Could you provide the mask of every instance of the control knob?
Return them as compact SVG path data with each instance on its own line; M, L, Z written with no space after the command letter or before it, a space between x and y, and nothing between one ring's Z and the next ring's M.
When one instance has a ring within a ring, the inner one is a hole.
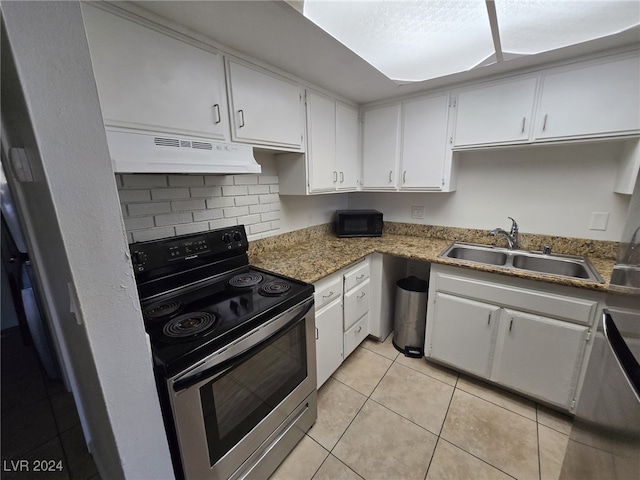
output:
M238 242L242 240L242 237L239 231L235 231L233 234L233 240Z
M231 235L227 233L225 233L222 237L222 242L226 244L230 244L231 242Z
M144 269L143 265L145 264L147 260L147 256L144 252L136 251L131 254L131 258L133 266L139 271L145 270Z

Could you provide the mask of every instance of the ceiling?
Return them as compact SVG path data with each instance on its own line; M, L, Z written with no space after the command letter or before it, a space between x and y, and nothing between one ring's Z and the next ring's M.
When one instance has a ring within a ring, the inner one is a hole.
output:
M400 85L387 77L302 15L288 2L280 0L245 1L177 1L137 1L128 3L177 23L232 49L250 56L357 103L362 104L437 88L556 61L622 47L640 47L640 27L608 37L540 54L513 59L508 62L489 65L469 71L425 81Z

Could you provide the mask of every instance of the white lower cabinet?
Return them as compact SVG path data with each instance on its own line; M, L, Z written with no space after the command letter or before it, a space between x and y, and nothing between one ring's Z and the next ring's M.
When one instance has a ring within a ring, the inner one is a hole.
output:
M541 316L529 314L508 309L503 309L499 337L497 345L494 371L492 377L497 382L530 395L538 396L558 405L569 405L577 383L579 369L584 355L589 328Z
M317 383L318 389L340 365L343 360L343 345L342 306L341 302L337 300L320 310L316 312L316 344L317 366Z
M604 303L604 294L597 292L454 267L433 264L431 270L425 341L425 356L455 369L475 375L534 398L570 411L575 409L592 345L590 337Z
M434 316L437 320L433 325L431 330L430 341L431 346L429 355L434 358L458 367L477 375L486 377L490 375L492 356L497 330L499 307L441 293L437 293L433 307L435 311Z
M342 269L320 280L314 284L315 290L315 302L317 381L318 388L329 378L342 362L369 334L369 274L370 270L369 257L353 266Z

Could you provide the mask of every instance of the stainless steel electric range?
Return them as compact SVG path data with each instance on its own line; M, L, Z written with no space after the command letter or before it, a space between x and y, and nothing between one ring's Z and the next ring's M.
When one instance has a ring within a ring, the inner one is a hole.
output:
M316 400L315 323L312 285L251 267L247 257L248 245L244 225L195 234L132 244L130 248L146 330L150 337L159 394L177 478L191 479L266 478L272 473L315 421L317 414Z

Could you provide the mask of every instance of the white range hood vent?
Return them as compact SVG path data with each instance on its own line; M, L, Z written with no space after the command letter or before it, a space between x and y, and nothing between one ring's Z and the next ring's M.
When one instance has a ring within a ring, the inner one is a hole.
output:
M253 148L247 145L213 142L207 140L189 139L170 136L163 136L131 132L107 130L107 139L114 169L118 173L191 173L230 174L261 173L261 167L255 160L253 156Z

